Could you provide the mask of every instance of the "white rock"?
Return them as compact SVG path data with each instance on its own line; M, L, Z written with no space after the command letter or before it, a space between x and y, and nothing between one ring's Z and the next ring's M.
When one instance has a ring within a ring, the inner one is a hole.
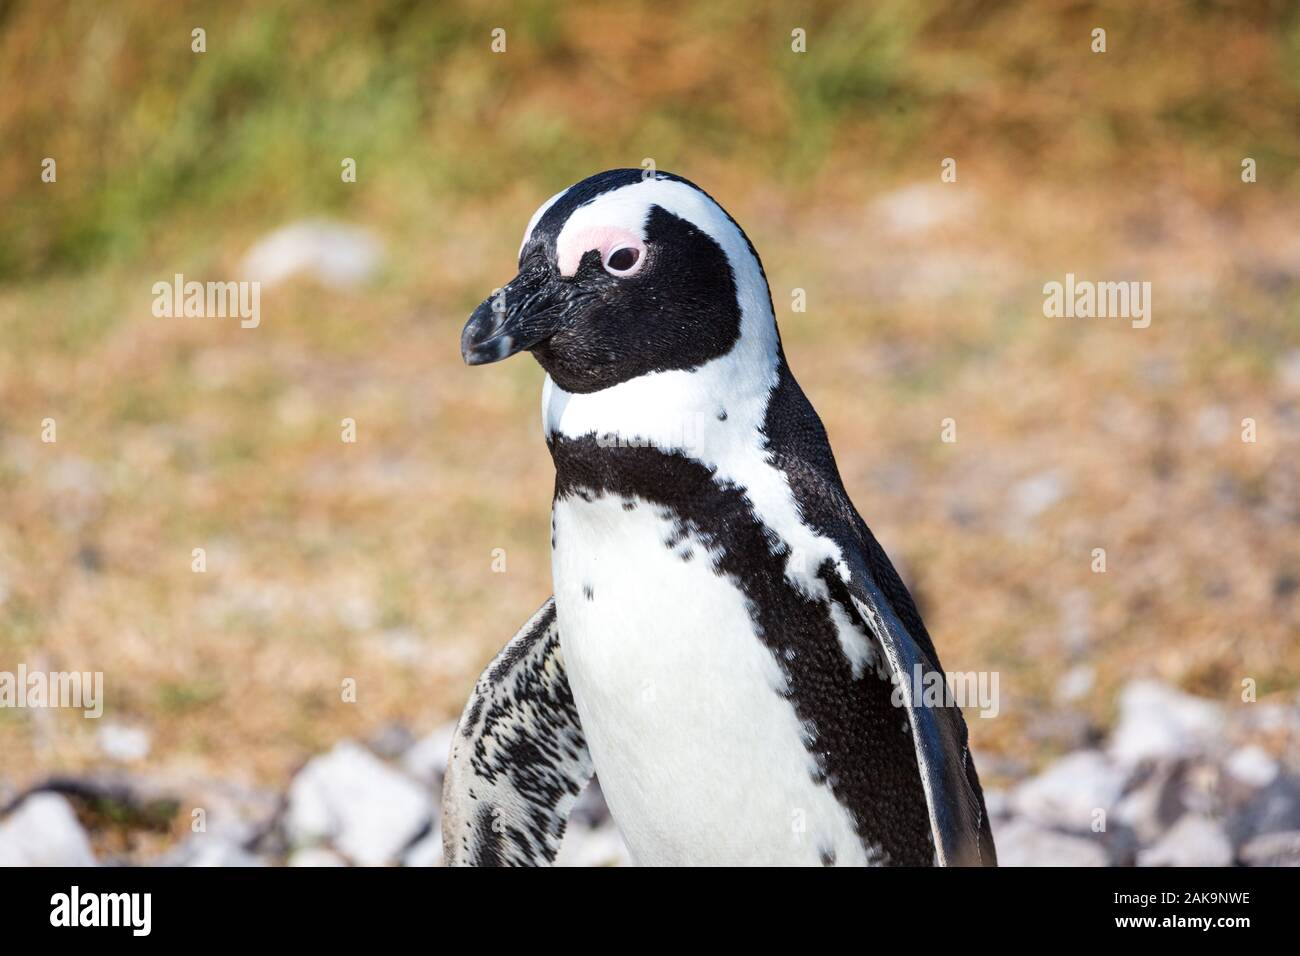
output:
M1143 844L1155 842L1184 811L1183 792L1185 788L1178 764L1158 766L1144 779L1123 796L1113 814L1115 820L1129 827Z
M0 823L0 867L96 866L96 860L88 839L69 801L61 795L52 793L35 793L26 797L12 813Z
M169 865L182 865L192 867L222 868L264 866L265 862L245 849L237 842L212 834L200 834L191 837L176 853Z
M1254 838L1244 845L1239 853L1243 864L1249 866L1300 866L1300 831L1285 831L1265 834Z
M1142 680L1129 683L1120 694L1120 716L1111 738L1109 752L1115 759L1130 767L1147 760L1174 760L1203 754L1214 746L1224 726L1223 708L1216 703L1196 698L1156 681Z
M617 828L611 824L594 829L581 826L568 826L556 862L556 866L573 867L629 866L632 862L630 855Z
M1055 866L1066 867L1102 867L1108 864L1108 854L1096 839L1062 834L1038 826L1028 820L1016 819L999 825L994 820L994 835L999 865L1017 867Z
M1243 726L1261 733L1273 733L1300 730L1300 707L1269 703L1251 703L1244 711Z
M270 233L254 245L245 256L241 269L242 276L270 287L294 275L305 274L328 286L338 288L356 286L371 278L378 269L383 255L380 243L369 231L358 227L321 220L304 220L287 225Z
M1228 822L1229 830L1235 842L1240 843L1265 833L1288 831L1300 829L1300 780L1280 773L1271 783L1254 790L1244 803L1232 809Z
M380 865L396 861L405 847L431 822L435 796L405 775L393 769L356 743L343 741L327 754L314 758L296 776L290 788L284 822L289 841L298 846L329 841L348 858L361 865Z
M415 739L409 729L397 722L391 722L382 726L366 739L366 746L377 755L385 759L396 759L405 754L415 744Z
M403 756L401 762L404 770L417 780L435 787L439 785L445 773L449 758L452 739L456 725L454 721L444 725L422 738L409 748Z
M343 867L347 865L345 860L335 852L323 847L305 847L294 852L287 861L289 867Z
M197 794L197 804L186 813L187 822L192 826L201 820L204 830L194 833L194 838L214 837L239 845L249 845L272 826L281 813L282 793L229 781L206 780L201 785L201 796ZM201 815L194 812L201 809Z
M1090 666L1081 664L1073 667L1064 674L1056 685L1055 695L1058 702L1067 703L1073 703L1087 696L1091 691L1095 683L1095 669Z
M427 644L416 630L408 628L391 628L381 632L374 642L377 651L385 658L399 664L416 664L426 657L429 649Z
M130 726L115 722L102 724L97 735L98 746L102 753L110 759L123 762L131 762L143 760L150 752L150 734L142 728Z
M405 853L401 861L403 866L410 867L427 867L442 866L444 861L442 833L440 827L431 828L429 833L414 844Z
M1170 866L1175 867L1205 866L1210 867L1229 866L1233 861L1233 849L1227 834L1222 825L1210 819L1193 814L1186 814L1153 846L1138 853L1137 862L1139 866L1148 867Z
M1264 748L1257 745L1250 745L1236 750L1227 758L1224 766L1229 775L1242 783L1255 787L1263 787L1273 782L1281 771L1277 762Z
M1026 478L1014 484L1010 490L1008 503L1016 519L1026 522L1031 521L1063 499L1067 493L1067 484L1058 471L1049 469Z
M870 207L882 227L899 235L909 236L921 234L964 215L969 207L969 197L956 190L928 183L918 183L893 190L878 197Z
M1091 832L1097 810L1110 812L1121 796L1128 774L1113 764L1100 751L1088 750L1070 754L1054 763L1043 772L1016 787L1010 798L1015 811L1040 824L1073 830Z

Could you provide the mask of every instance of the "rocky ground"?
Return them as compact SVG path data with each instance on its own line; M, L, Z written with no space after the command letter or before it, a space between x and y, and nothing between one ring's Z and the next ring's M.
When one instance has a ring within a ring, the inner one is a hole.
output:
M1226 705L1193 697L1154 681L1136 681L1124 688L1113 733L1097 748L1077 750L1007 789L989 787L986 793L1002 865L1157 866L1300 865L1300 702ZM0 865L156 865L425 866L443 863L437 801L451 733L450 725L420 739L395 725L367 742L345 740L306 763L281 794L217 780L164 780L141 775L55 777L23 793L7 795L0 825ZM573 814L559 862L574 866L624 865L631 862L596 785L592 786ZM1001 769L986 762L986 778L1001 774Z

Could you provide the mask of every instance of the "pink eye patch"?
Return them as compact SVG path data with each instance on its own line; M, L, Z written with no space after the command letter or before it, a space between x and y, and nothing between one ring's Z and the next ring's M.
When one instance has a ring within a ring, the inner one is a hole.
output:
M645 260L645 245L640 236L630 230L616 226L594 226L561 235L557 248L557 263L560 273L565 276L574 275L583 256L589 250L597 250L603 266L620 276L632 275L639 271ZM610 269L611 256L620 250L635 249L635 256L619 253ZM631 258L632 264L627 270L619 267Z

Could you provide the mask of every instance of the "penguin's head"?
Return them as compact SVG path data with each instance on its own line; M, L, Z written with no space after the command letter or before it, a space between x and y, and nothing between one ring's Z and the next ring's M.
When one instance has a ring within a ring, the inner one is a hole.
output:
M616 169L593 176L561 192L540 207L530 220L519 252L519 274L482 303L469 318L461 337L461 353L469 366L496 362L522 350L530 351L558 386L571 393L591 393L652 372L695 369L733 350L746 326L757 324L775 339L770 296L759 259L741 229L711 197L681 177L637 169Z

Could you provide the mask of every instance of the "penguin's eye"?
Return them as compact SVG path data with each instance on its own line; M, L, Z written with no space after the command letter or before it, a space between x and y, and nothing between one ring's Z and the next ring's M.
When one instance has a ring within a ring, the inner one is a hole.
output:
M618 275L628 273L638 262L640 258L640 249L628 246L624 246L611 252L606 261L606 268L610 273Z

